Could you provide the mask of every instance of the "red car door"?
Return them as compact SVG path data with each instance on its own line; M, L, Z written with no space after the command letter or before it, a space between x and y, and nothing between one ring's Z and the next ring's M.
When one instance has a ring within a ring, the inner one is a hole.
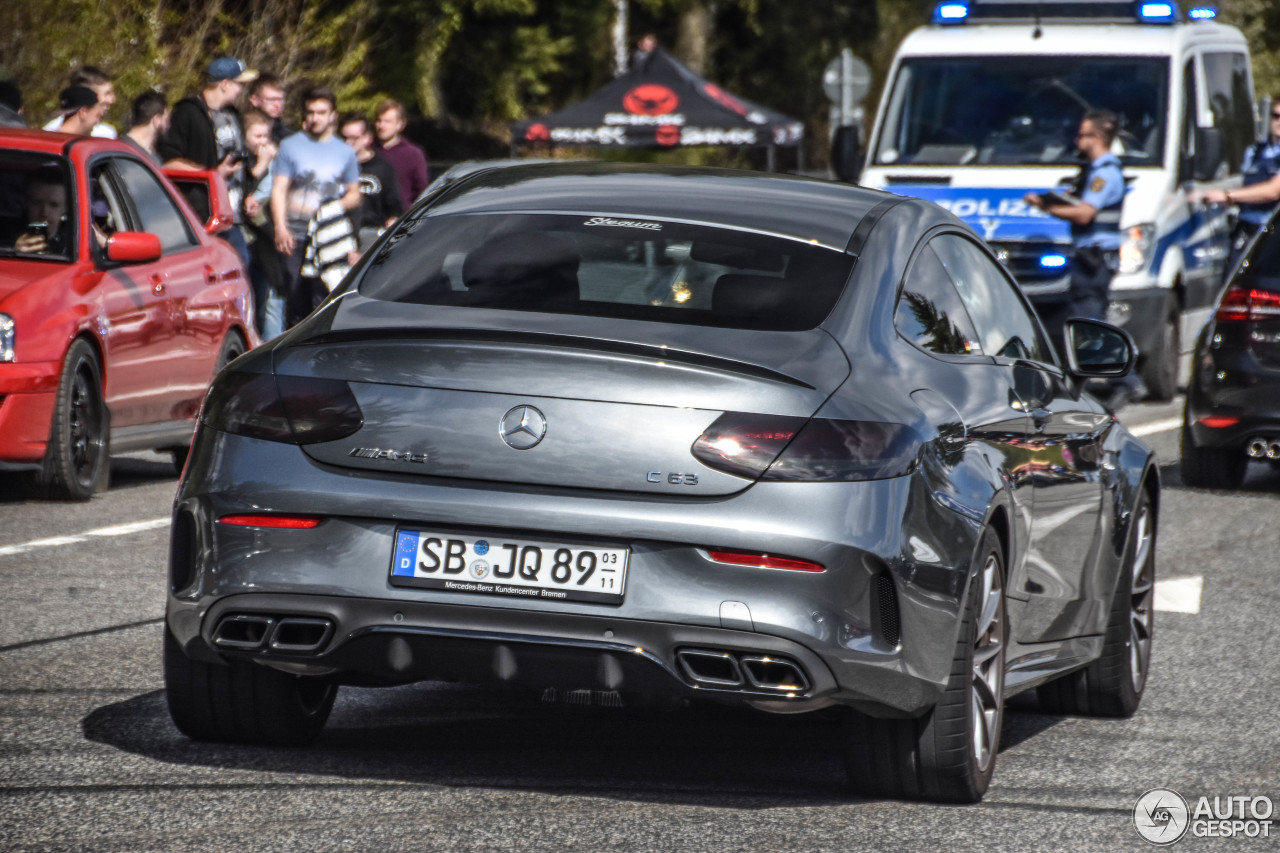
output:
M226 322L224 309L217 297L218 289L212 286L222 281L229 266L231 273L239 273L239 266L230 248L202 239L191 220L184 214L168 189L148 167L136 160L119 158L115 166L139 222L139 229L159 236L163 250L162 265L163 288L172 334L165 347L165 374L168 380L168 409L162 419L170 421L194 418L212 375Z
M172 407L167 361L171 356L174 328L168 298L166 265L163 258L156 261L121 265L107 264L96 287L101 294L102 333L105 349L105 397L112 414L112 429L163 421ZM133 220L132 209L113 164L122 158L108 157L96 159L90 169L88 213L94 233L105 237L117 231L139 230Z

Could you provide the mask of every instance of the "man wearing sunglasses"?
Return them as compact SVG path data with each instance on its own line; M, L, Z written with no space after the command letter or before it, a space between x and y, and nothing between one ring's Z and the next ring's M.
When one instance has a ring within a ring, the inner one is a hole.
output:
M1204 193L1204 201L1211 203L1239 205L1239 217L1232 243L1232 267L1239 253L1252 236L1265 224L1280 197L1280 96L1272 98L1269 113L1269 132L1266 140L1257 142L1246 150L1242 165L1243 184L1240 188L1229 190L1210 190Z

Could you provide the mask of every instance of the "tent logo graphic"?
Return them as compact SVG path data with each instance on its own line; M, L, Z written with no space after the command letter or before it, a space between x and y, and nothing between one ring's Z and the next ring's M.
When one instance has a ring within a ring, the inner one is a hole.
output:
M530 141L550 141L550 133L545 124L537 123L530 126L526 132L526 138Z
M657 84L642 84L631 89L623 96L622 103L625 110L631 114L652 116L668 114L676 110L679 105L679 98L674 91L665 86Z

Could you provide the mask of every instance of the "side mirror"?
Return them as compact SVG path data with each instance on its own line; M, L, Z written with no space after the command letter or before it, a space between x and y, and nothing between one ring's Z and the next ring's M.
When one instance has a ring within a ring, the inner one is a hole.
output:
M833 171L837 179L844 182L857 183L862 167L862 153L859 138L858 126L852 125L845 125L836 128L832 143L831 161Z
M1133 368L1136 358L1136 348L1129 334L1114 326L1100 321L1081 318L1071 318L1066 323L1068 365L1071 373L1079 378L1115 378L1127 375Z
M143 232L117 232L108 238L106 246L106 255L109 261L120 263L143 263L158 260L162 255L162 247L159 237L155 234Z
M1192 169L1194 179L1198 181L1210 181L1217 178L1219 169L1224 162L1225 148L1223 133L1219 128L1208 128L1196 127L1196 149Z

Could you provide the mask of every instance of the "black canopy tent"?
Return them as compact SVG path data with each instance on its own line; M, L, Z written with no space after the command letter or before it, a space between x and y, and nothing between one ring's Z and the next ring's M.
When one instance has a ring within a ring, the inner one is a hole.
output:
M798 168L803 168L803 125L790 117L746 101L701 78L660 47L638 56L631 69L579 102L549 115L520 121L513 125L512 154L519 145L566 145L673 148L695 146L767 147L769 170L774 170L776 147L797 147Z

